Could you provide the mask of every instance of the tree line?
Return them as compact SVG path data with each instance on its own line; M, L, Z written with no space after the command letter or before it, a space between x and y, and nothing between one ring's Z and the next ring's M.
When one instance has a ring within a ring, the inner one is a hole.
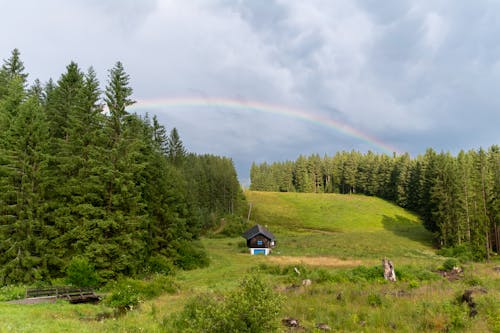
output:
M190 268L206 264L207 258L196 239L220 216L237 212L245 205L232 161L227 158L209 155L198 155L187 152L175 127L169 132L156 119L127 112L133 102L129 76L119 61L109 70L106 87L102 90L92 67L84 72L72 61L57 81L49 80L45 85L36 79L30 86L19 51L15 49L0 69L0 284L24 283L61 277L73 258L83 258L93 265L102 281L122 275L135 275L150 271L165 271L174 266Z
M488 259L491 253L500 251L500 146L494 145L487 150L481 149L460 152L457 157L445 152L438 153L429 148L423 155L412 158L407 154L390 156L371 152L364 154L355 151L347 152L339 152L332 156L321 157L316 154L309 156L300 156L294 161L257 164L253 163L250 170L251 190L266 191L329 193L351 194L356 193L384 198L419 214L426 228L434 233L441 247L465 249L474 259Z

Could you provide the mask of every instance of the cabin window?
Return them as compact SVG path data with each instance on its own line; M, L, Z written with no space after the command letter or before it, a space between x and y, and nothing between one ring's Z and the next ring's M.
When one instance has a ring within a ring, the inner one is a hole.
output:
M257 245L263 245L263 241L261 240L257 240Z

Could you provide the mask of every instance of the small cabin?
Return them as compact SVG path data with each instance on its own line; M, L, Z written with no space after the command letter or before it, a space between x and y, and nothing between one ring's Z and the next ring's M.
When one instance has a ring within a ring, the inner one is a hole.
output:
M252 255L260 254L267 255L271 252L271 248L275 246L275 238L273 234L264 227L258 224L244 232L242 236L246 239L249 250Z

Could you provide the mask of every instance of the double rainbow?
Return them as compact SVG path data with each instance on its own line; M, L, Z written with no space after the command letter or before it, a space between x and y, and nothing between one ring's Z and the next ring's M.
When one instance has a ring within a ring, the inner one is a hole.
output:
M174 97L172 98L164 98L139 100L129 108L137 110L152 110L156 113L161 112L170 112L169 110L187 107L194 108L199 108L214 107L245 112L255 112L267 114L272 114L302 120L320 126L332 129L341 133L360 140L377 149L385 153L391 154L397 152L397 149L368 134L364 133L349 125L327 117L298 109L254 101L242 101L234 99L215 97Z

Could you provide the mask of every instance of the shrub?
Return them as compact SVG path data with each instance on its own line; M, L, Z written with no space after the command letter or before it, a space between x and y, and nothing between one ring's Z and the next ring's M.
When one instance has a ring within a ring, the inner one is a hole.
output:
M220 234L227 237L237 237L242 235L249 227L247 223L242 217L233 215L224 216L225 224Z
M468 244L463 244L452 247L449 247L440 249L437 253L440 255L447 257L452 257L457 259L461 262L465 262L473 260L475 257L473 251Z
M186 242L188 241L182 241L177 249L177 257L174 261L175 265L185 270L189 270L206 267L209 265L209 260L205 250L203 246L200 242L196 241Z
M106 297L105 301L107 305L116 308L120 310L127 310L131 309L136 306L142 301L139 290L138 285L138 281L131 279L125 279L114 282L111 294Z
M459 262L457 259L453 258L448 258L450 259L445 260L443 264L443 266L444 270L449 271L451 271L454 267L458 267L459 266Z
M165 257L166 256L158 255L153 255L148 259L146 272L151 273L158 273L162 274L169 275L173 274L175 271L175 267L173 262Z
M239 288L225 295L218 296L211 294L207 294L193 298L188 302L179 316L173 321L173 325L177 331L188 332L211 332L216 333L221 332L248 332L257 333L274 331L277 317L280 313L280 309L283 303L283 297L275 293L272 288L262 281L259 277L252 276L242 281Z
M74 257L71 261L66 269L66 282L74 286L81 287L92 287L98 285L98 276L95 270L94 265L89 262L87 258L81 257Z

